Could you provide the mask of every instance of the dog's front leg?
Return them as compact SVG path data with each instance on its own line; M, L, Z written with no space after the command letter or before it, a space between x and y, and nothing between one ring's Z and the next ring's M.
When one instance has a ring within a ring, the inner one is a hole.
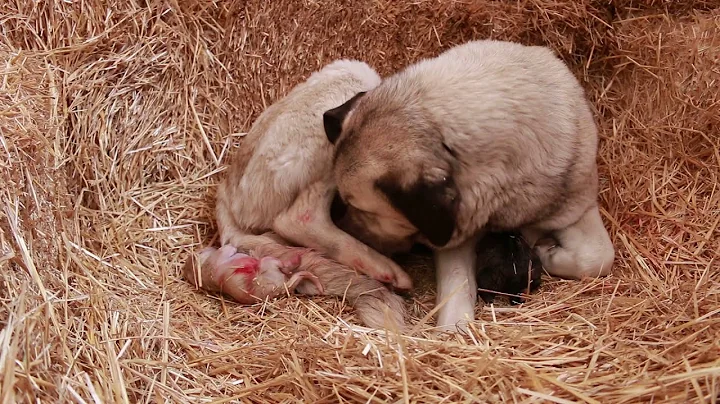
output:
M275 219L272 229L281 236L296 244L315 249L332 259L384 283L390 283L398 289L411 289L412 281L408 274L398 265L388 258L338 228L332 221L330 215L330 208L335 189L331 182L321 181L311 185L300 193L291 207Z
M434 252L437 286L436 305L441 306L437 312L437 327L442 331L454 332L458 330L467 332L467 322L474 320L475 305L477 300L476 267L476 254L475 249L477 237L472 237L460 245L452 249L438 250Z

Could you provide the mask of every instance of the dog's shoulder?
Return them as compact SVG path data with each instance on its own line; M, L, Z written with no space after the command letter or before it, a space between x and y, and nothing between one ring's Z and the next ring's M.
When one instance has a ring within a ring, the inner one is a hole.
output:
M324 137L322 117L325 111L335 105L344 102L358 91L368 90L380 82L380 77L369 65L362 61L344 59L334 61L315 72L265 109L254 121L239 147L235 151L225 177L218 190L218 201L237 210L257 212L266 210L268 206L284 206L291 202L299 190L326 175L331 163L332 147ZM250 213L236 213L235 216L248 217Z
M381 80L376 71L365 62L349 59L340 59L329 63L321 69L312 73L306 80L293 87L288 93L265 109L253 123L243 141L243 147L234 155L233 164L235 171L244 172L252 156L270 158L274 155L286 152L288 147L299 147L312 138L317 138L319 142L324 140L322 125L322 114L329 108L345 101L359 91L366 91L379 84Z

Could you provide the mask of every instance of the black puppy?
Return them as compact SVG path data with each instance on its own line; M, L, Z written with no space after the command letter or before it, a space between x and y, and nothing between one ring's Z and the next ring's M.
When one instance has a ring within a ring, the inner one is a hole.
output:
M477 259L476 274L478 294L486 304L493 301L497 293L509 294L511 304L518 304L523 302L523 298L518 294L523 293L530 294L539 288L541 281L542 263L534 251L518 232L491 232L483 236L478 242L476 248Z

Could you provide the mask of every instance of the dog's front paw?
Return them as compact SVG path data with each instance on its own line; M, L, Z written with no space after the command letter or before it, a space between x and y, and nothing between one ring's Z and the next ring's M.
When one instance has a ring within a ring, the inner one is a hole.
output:
M356 256L340 256L337 260L350 268L382 283L392 285L394 288L402 290L409 290L413 287L412 280L408 274L393 261L385 256L367 251L362 257Z
M436 332L447 334L469 334L469 324L474 318L457 315L457 313L451 314L446 312L445 315L438 316L437 323L435 329Z
M373 263L374 267L380 270L381 278L376 278L377 280L391 285L396 289L406 291L412 289L413 285L412 279L399 265L389 258L383 255L377 254L374 258Z
M395 280L392 285L397 289L405 291L410 291L413 287L413 283L412 279L403 269L398 266L398 270L395 273Z

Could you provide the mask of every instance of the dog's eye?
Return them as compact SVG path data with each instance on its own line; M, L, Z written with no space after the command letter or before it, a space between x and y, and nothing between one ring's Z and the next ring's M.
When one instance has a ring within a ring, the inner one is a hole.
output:
M455 152L446 144L443 141L442 145L445 150L452 155L455 156Z
M349 203L350 207L351 205L356 212L356 213L364 215L370 214L372 213L363 209L362 209L356 205Z
M342 200L339 193L335 193L334 197L331 203L330 213L331 215L331 220L335 221L339 220L345 216L347 212L347 206Z

